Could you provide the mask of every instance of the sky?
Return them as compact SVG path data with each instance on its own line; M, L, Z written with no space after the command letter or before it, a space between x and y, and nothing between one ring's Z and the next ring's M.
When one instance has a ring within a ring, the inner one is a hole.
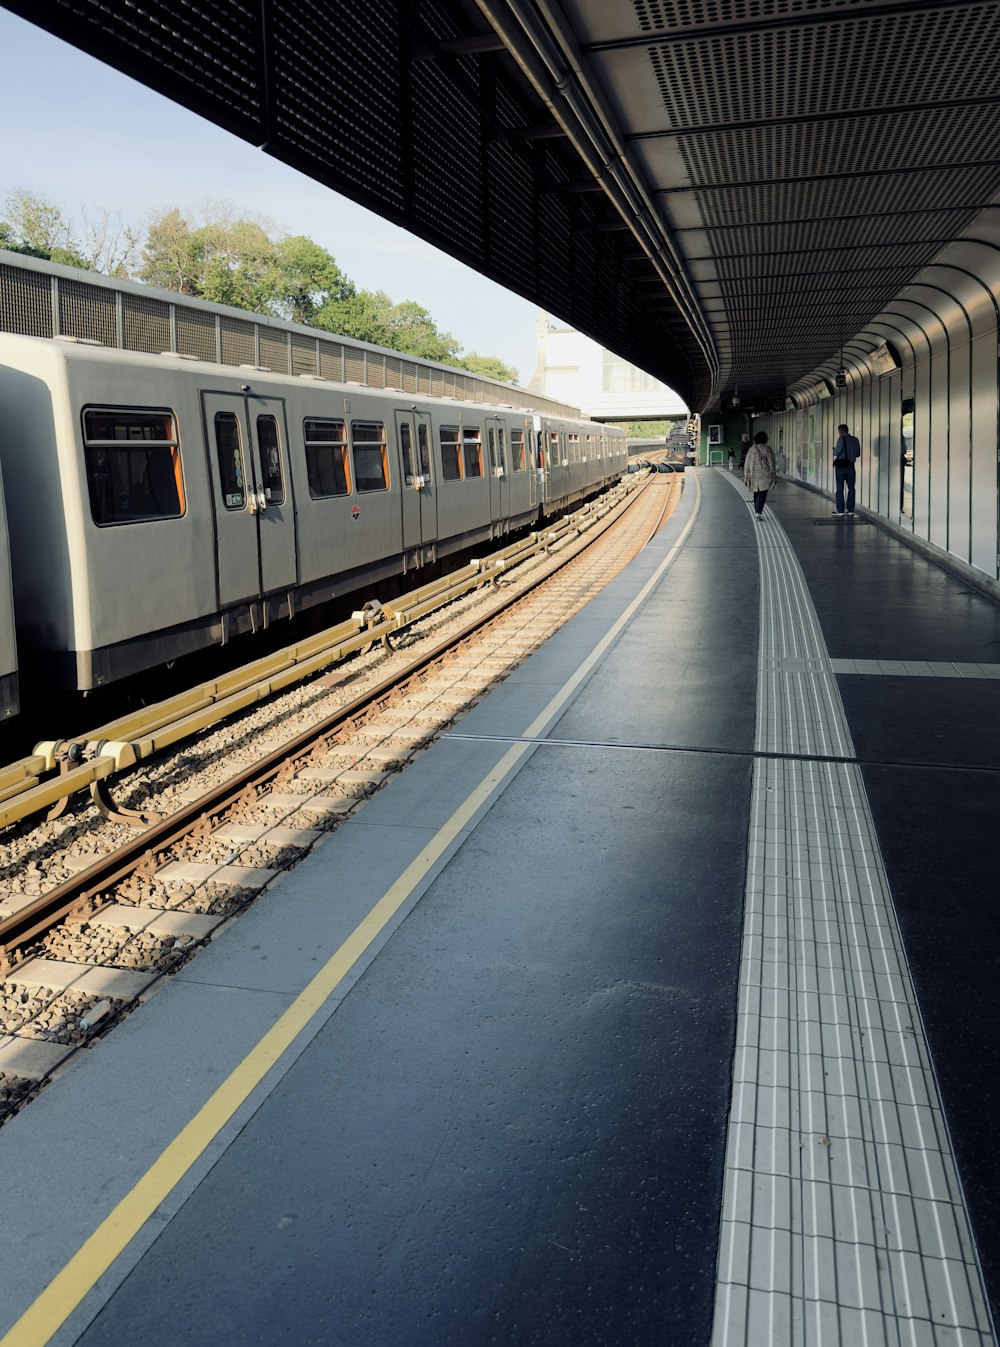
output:
M410 234L17 17L0 8L0 49L4 54L4 77L0 84L0 123L5 129L0 160L0 202L12 191L26 190L57 206L74 223L82 205L118 211L125 222L143 228L150 214L176 205L190 219L197 219L202 201L231 202L237 211L273 221L279 233L306 234L330 252L344 272L361 288L386 291L395 302L413 299L429 311L440 329L451 333L467 352L497 356L518 370L522 385L529 381L535 365L536 308Z

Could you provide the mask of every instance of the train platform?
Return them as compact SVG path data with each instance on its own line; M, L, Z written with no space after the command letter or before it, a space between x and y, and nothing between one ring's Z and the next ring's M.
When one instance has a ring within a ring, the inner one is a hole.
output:
M541 649L1 1130L0 1345L334 1344L345 1347L511 1344L754 1347L786 1344L989 1345L1000 1291L999 920L1000 609L865 518L831 519L829 500L788 482L777 486L758 525L737 476L719 468L687 472L680 504L634 563Z

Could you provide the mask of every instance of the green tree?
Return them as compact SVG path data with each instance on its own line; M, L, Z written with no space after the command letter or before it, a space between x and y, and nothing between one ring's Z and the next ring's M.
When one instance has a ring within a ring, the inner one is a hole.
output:
M315 313L313 323L330 331L432 361L454 365L460 365L461 346L454 336L439 329L429 312L415 301L393 302L384 291L352 290L349 294L328 301Z
M331 254L306 236L285 236L276 244L276 257L281 286L274 302L281 316L303 324L310 324L328 303L346 300L354 295L354 286L338 266Z
M460 366L481 377L498 380L502 382L516 384L518 380L518 370L504 363L500 358L493 356L483 356L476 353L470 353L462 356L458 362Z
M206 220L194 229L176 207L151 219L138 273L140 279L177 292L244 309L262 313L273 312L282 289L277 247L262 224L250 219L234 218L228 206L209 206Z
M392 308L392 300L382 291L352 290L349 294L328 300L313 314L312 324L330 332L386 347L391 345L389 318Z
M414 301L404 301L393 306L389 316L389 346L394 349L440 363L456 364L461 351L460 343L449 333L440 331L429 312Z
M4 202L4 211L7 226L16 245L32 251L37 255L49 255L54 247L67 248L72 246L71 235L60 210L56 205L44 201L29 191L21 189L9 193Z
M3 207L5 218L1 227L5 247L10 250L72 266L88 269L88 263L81 253L59 208L23 188L7 194Z
M198 293L198 278L195 273L195 263L191 242L191 227L178 209L174 208L163 212L149 221L145 243L143 247L137 274L139 279L149 284L185 295L193 296Z
M649 440L666 437L675 425L683 427L686 422L682 419L677 421L666 420L611 423L624 430L628 438L632 439Z
M139 246L139 237L134 228L123 220L120 211L83 205L81 211L84 233L83 253L88 267L110 276L126 278L134 265Z
M192 233L189 243L194 264L199 296L206 300L260 313L271 312L278 299L281 279L276 246L261 225L254 221L221 219L208 223Z
M177 208L162 212L150 222L138 274L143 281L211 301L304 323L312 323L328 303L349 298L354 288L328 252L306 236L273 237L273 228L251 218L235 217L229 207L209 206L203 223L194 229Z

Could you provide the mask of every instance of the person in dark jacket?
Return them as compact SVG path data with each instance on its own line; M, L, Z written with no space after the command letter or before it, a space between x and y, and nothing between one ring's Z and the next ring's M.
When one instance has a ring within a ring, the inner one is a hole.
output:
M860 441L850 433L847 424L840 424L838 428L838 436L833 453L836 478L836 495L834 515L845 517L845 485L846 487L846 517L853 517L855 510L856 462L861 453Z
M749 434L742 434L739 452L739 468L741 472L745 468L746 460L750 447L750 438Z

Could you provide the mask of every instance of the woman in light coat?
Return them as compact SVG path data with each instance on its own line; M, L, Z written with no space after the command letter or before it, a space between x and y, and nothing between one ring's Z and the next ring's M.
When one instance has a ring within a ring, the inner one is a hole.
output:
M766 432L760 431L755 434L753 443L748 452L744 468L744 483L753 494L755 517L758 523L761 519L768 491L776 482L776 465L773 451L769 445Z

